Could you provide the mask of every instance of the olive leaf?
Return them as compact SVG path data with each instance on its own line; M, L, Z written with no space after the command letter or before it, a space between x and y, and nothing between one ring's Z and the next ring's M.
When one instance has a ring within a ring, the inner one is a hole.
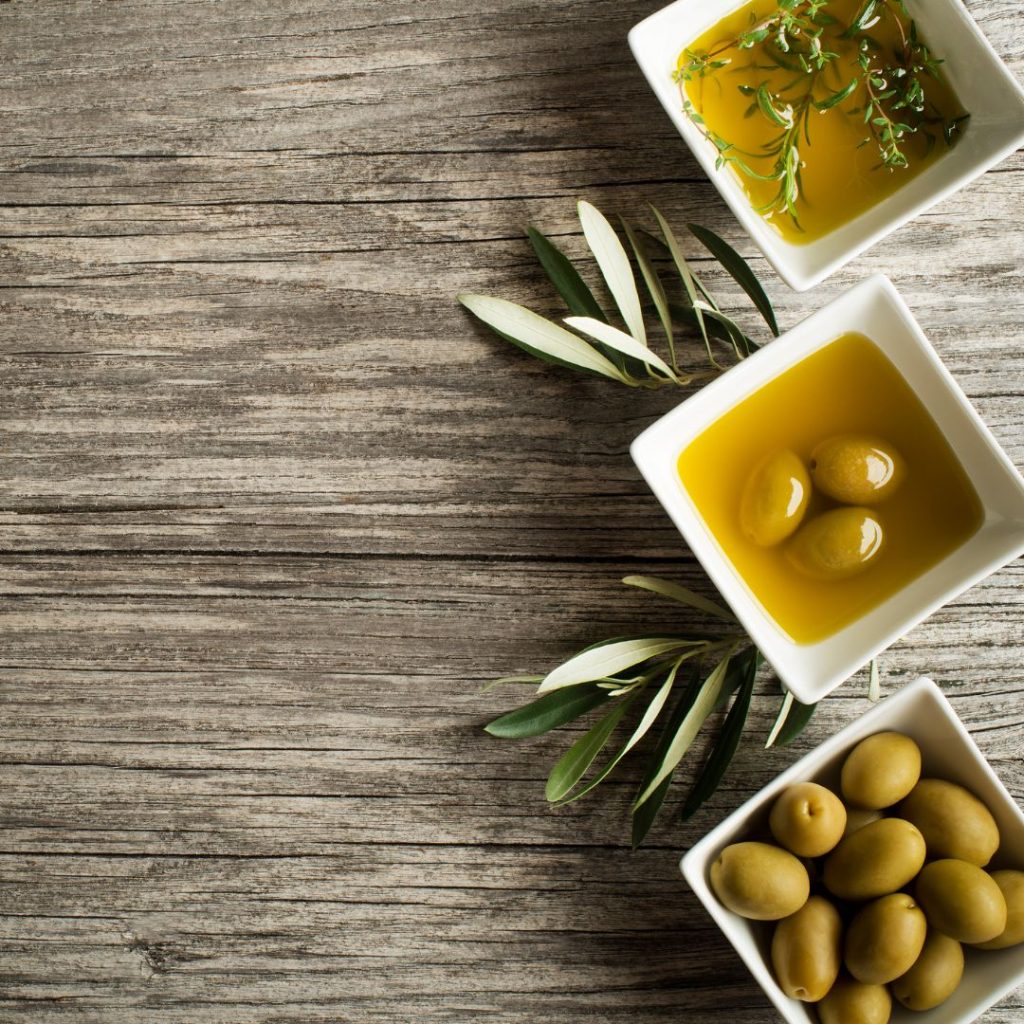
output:
M597 262L602 274L631 335L640 343L646 345L646 334L639 296L629 259L613 227L598 209L586 201L580 201L577 207L579 219L587 242Z
M648 763L638 794L647 789L660 768L672 740L696 697L699 665L692 663L688 667L688 676L683 690L676 701L662 730L656 747ZM674 773L674 769L651 793L647 800L641 805L632 809L631 841L633 849L638 848L648 833L667 796Z
M687 226L690 231L712 254L740 286L758 309L773 335L777 337L780 333L772 304L760 282L745 259L727 242L711 230L690 222Z
M508 340L534 355L562 366L585 370L627 383L625 376L614 364L584 340L524 307L503 299L475 294L463 293L458 296L460 302L477 317Z
M676 238L664 217L652 207L664 239L622 221L623 230L635 257L668 346L668 361L651 353L636 279L626 249L608 219L590 203L580 202L578 211L586 240L625 323L626 332L610 326L608 317L575 266L556 245L532 225L526 231L541 267L568 308L572 328L591 340L574 335L558 324L519 305L483 295L461 294L459 300L501 337L545 362L603 376L634 388L654 389L670 384L686 386L706 379L724 368L712 352L711 339L730 345L739 360L758 348L733 319L723 312L712 294L684 258ZM748 267L749 277L739 268L747 266L740 257L711 231L690 226L696 237L716 248L711 252L741 284L764 315L767 299ZM672 302L646 249L649 242L669 256L682 281L686 303ZM681 371L677 352L680 329L701 339L712 370Z
M678 371L674 340L674 333L671 314L669 310L667 297L661 280L641 241L627 221L620 218L620 222L627 237L665 333L673 367Z
M666 798L672 782L671 772L655 789L644 803L632 811L632 825L631 844L634 851L638 848L646 837L652 825Z
M559 805L570 803L584 796L602 782L649 731L667 702L683 659L676 659L661 686L649 704L637 726L627 742L599 773L583 788L573 795L564 797L559 801Z
M704 341L709 362L717 368L721 368L713 354L703 314L703 299L699 296L692 272L679 247L675 234L662 215L655 207L651 206L652 210L672 257L674 263L682 281L697 323L698 328Z
M733 320L719 311L708 309L701 309L701 321L698 322L697 314L692 308L670 301L669 306L670 312L674 319L699 333L702 323L710 339L725 343L735 348L735 336L742 333L747 348L751 352L756 351L758 347Z
M543 269L571 312L576 315L585 316L607 322L607 318L591 291L572 263L557 246L533 226L527 226L527 233L533 248Z
M548 802L558 801L580 780L609 739L614 730L632 702L632 698L617 703L602 719L570 747L554 766L548 778L545 792Z
M660 767L654 778L634 803L634 809L642 804L677 766L690 748L702 725L712 711L721 689L724 684L731 655L730 649L707 677L671 742Z
M689 819L717 789L736 752L749 711L759 660L759 652L751 647L730 665L730 670L735 667L742 680L741 686L714 745L683 806L681 816L683 820Z
M735 623L735 616L720 605L674 582L657 577L638 575L632 575L623 578L621 582L627 585L647 590L725 621Z
M753 657L755 661L755 671L763 661L763 657L756 648L750 647L735 657L731 659L722 688L712 710L716 712L726 705L735 692L740 688L744 681L748 667L748 657Z
M478 692L482 693L486 693L500 686L511 684L531 684L535 686L542 681L543 676L507 676L492 680L480 687Z
M708 320L723 326L726 338L732 345L737 358L743 359L758 348L745 334L734 321L714 309L707 309L702 312L706 324Z
M492 735L503 738L524 738L539 735L576 719L609 699L608 692L592 684L585 684L553 691L524 706L497 718L485 726L485 730Z
M505 739L532 736L558 727L596 708L604 708L604 715L562 756L552 771L546 789L549 801L560 806L584 797L604 781L626 757L639 749L661 721L655 753L648 761L643 782L631 812L633 845L642 842L664 802L680 763L704 723L738 691L708 760L702 766L687 806L693 808L713 794L737 748L750 701L749 692L761 656L739 632L727 610L678 585L654 576L626 577L622 582L675 600L683 606L719 617L731 627L723 636L668 634L622 636L595 642L541 678L526 676L508 677L515 681L540 681L539 697L524 707L508 713L486 726L488 731ZM584 779L624 716L634 704L644 709L626 740L588 780ZM680 694L680 674L685 664L687 675Z
M805 705L796 700L791 691L786 690L780 710L772 729L765 744L766 749L774 745L785 746L797 737L808 723L813 715L816 704Z
M690 647L700 647L706 645L706 641L677 637L656 636L617 641L583 651L556 668L546 676L538 689L538 694L564 687L607 679L625 670L657 656Z
M666 378L676 381L676 373L658 355L629 335L612 326L588 317L567 317L564 321L568 326L625 355L640 361L659 372Z

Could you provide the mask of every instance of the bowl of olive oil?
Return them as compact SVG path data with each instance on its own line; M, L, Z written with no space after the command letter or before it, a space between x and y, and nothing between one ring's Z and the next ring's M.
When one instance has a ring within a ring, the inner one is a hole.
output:
M683 137L731 209L785 281L799 291L811 287L891 231L984 172L1024 143L1024 90L999 59L959 0L714 0L700 4L678 0L633 28L629 43L647 79Z
M641 434L630 449L637 466L738 619L795 697L806 704L817 701L944 603L1024 552L1024 481L947 371L892 284L879 274L861 283L676 407Z

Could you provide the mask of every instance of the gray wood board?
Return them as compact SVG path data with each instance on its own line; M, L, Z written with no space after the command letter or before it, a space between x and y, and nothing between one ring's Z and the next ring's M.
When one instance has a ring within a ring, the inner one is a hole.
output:
M863 676L830 697L793 749L760 750L778 702L766 677L754 698L750 739L713 802L686 827L666 818L640 853L628 852L626 816L638 774L627 768L590 799L554 813L542 801L546 769L578 729L514 745L487 738L479 725L523 696L522 690L478 692L496 674L542 669L597 637L677 624L672 608L617 584L626 572L660 571L710 594L708 583L628 461L628 442L679 396L632 392L535 364L473 323L452 301L457 290L485 290L555 310L522 233L534 221L578 257L583 250L573 205L581 196L642 221L652 200L677 224L696 219L728 236L763 272L786 327L872 271L891 275L958 380L1017 464L1024 463L1020 369L1024 164L1019 153L809 294L791 294L753 250L650 96L625 46L625 34L655 3L522 1L35 2L0 3L0 384L4 473L0 529L0 1021L15 1023L211 1024L388 1021L770 1022L776 1015L676 874L677 855L747 795L867 706ZM915 630L882 659L888 691L925 671L937 678L1015 796L1021 798L1020 566L1001 571ZM1020 3L985 0L969 5L996 48L1019 74L1024 64ZM727 309L746 310L740 291L709 260L700 264ZM1018 992L985 1015L987 1024L1019 1022L1024 1005Z

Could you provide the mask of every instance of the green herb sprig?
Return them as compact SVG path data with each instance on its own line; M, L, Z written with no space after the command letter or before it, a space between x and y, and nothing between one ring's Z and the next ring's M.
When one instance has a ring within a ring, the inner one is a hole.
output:
M740 175L754 181L777 182L777 189L767 202L758 207L758 213L785 212L799 228L796 204L801 192L802 147L811 145L810 119L813 112L829 112L860 91L864 104L836 114L861 117L867 132L860 145L875 144L879 155L879 167L892 171L909 166L906 144L911 135L923 135L929 151L938 139L952 146L970 115L947 118L926 98L927 83L938 76L941 63L920 38L915 20L910 19L902 0L865 0L849 24L839 32L837 19L828 11L828 0L780 0L777 11L710 51L685 50L686 62L675 71L684 110L717 151L716 168L731 164ZM781 130L755 152L745 150L709 127L686 94L686 83L706 77L729 66L731 58L720 56L730 49L754 50L769 64L751 63L752 68L783 69L793 74L782 86L773 86L768 78L754 85L741 84L736 87L751 100L745 115L762 117ZM839 54L827 46L827 30L836 25L839 38L851 41L857 48L856 70L850 81L839 81ZM888 17L897 28L901 44L894 53L883 47L869 32L880 17ZM773 159L767 172L753 170L750 160ZM825 81L831 71L834 85L826 86Z
M613 322L573 264L545 235L531 225L527 234L542 267L571 314L558 324L520 305L495 297L463 292L458 301L504 339L545 361L599 375L634 388L658 389L667 385L687 386L707 380L725 367L719 359L725 346L740 360L759 347L723 309L683 255L677 236L659 211L651 206L658 233L642 232L623 219L622 229L642 277L648 302L643 302L626 248L608 219L593 204L579 202L578 213L583 233L620 318L621 327ZM771 301L747 263L728 243L709 229L692 224L687 227L749 296L775 337L779 332ZM701 340L709 367L703 370L682 368L679 347L683 334ZM672 264L673 280L663 281L645 242L654 242ZM665 359L650 348L650 335L660 328L665 340Z

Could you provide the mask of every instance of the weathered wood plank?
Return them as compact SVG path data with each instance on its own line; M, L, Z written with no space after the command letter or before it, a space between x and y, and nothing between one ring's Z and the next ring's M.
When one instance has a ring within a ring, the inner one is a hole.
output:
M763 269L787 326L871 271L890 273L968 394L1018 464L1024 463L1019 363L1024 159L1020 153L808 295L793 295L770 276L659 111L624 47L624 31L658 4L604 0L203 2L0 2L0 387L5 469L0 528L0 1016L13 1024L209 1024L392 1021L771 1021L766 1002L677 876L676 853L794 758L866 708L863 677L830 698L792 750L760 751L778 701L769 678L758 683L747 746L714 800L685 828L665 820L643 852L626 852L623 827L638 770L627 766L602 795L553 813L542 804L545 770L580 728L520 744L497 743L478 728L522 691L478 692L496 674L542 668L599 636L676 623L672 608L615 582L638 568L662 570L705 592L708 584L629 464L629 440L679 396L632 394L535 365L479 329L452 301L458 289L488 290L552 309L521 232L533 220L579 256L578 197L642 219L646 202L720 230ZM943 610L884 656L887 689L928 671L938 679L1017 799L1021 799L1020 566L1012 565ZM1024 69L1018 4L981 0L970 7L1011 68ZM986 1015L987 1024L1016 1024L1024 1006L1019 992ZM730 308L741 304L736 287L705 260L701 265Z
M637 776L635 768L608 783L607 795L550 814L540 802L547 767L581 727L523 744L498 743L479 731L483 720L520 698L521 690L479 694L480 685L504 671L540 669L601 636L680 626L674 606L616 583L629 566L522 562L457 564L369 559L131 558L130 573L104 556L11 560L2 579L5 599L18 601L1 619L9 667L0 672L7 724L0 742L0 763L15 769L0 796L6 850L37 852L48 848L198 854L272 849L297 853L363 843L617 843ZM1015 792L1022 793L1019 757L1020 710L1004 699L1020 685L1015 615L1020 570L1012 566L934 617L882 659L887 689L929 670L941 681ZM790 750L761 754L754 745L715 801L716 811L734 804L794 758ZM827 702L809 735L818 740L867 707L863 676ZM766 736L779 701L766 679L751 718L753 735ZM985 659L965 664L963 648L985 650ZM657 838L670 849L675 841L667 827ZM702 585L692 569L685 582Z
M356 254L321 257L308 249L316 231L345 234L345 218L316 206L302 212L305 236L285 265L257 254L270 246L267 223L233 227L195 207L177 211L173 237L7 240L14 275L36 282L41 265L61 287L15 288L8 293L3 360L13 476L1 514L5 547L25 549L125 547L230 549L243 528L247 547L292 549L448 551L444 518L460 521L459 544L474 554L551 549L593 520L614 554L671 555L671 535L625 456L629 440L676 396L626 393L534 366L476 327L450 300L459 287L500 290L533 302L543 294L521 239L466 246L408 246L371 259ZM996 225L968 242L970 210L957 223L921 221L926 246L955 231L940 269L867 257L862 268L892 272L937 346L1012 455L1020 458L1021 436L1013 415L1020 395L1004 367L1012 360L1019 315L1002 297L1024 289L1018 262L1010 265ZM783 323L793 323L857 276L852 272L811 296L789 296L776 287ZM199 217L232 251L209 252L186 226ZM644 518L632 537L605 528L627 512ZM970 205L976 215L994 206L992 195L979 188ZM572 204L563 198L555 226L571 229ZM998 200L1019 206L1019 182ZM36 326L29 339L20 334L28 317ZM402 292L382 299L391 280ZM736 288L720 289L737 306Z

